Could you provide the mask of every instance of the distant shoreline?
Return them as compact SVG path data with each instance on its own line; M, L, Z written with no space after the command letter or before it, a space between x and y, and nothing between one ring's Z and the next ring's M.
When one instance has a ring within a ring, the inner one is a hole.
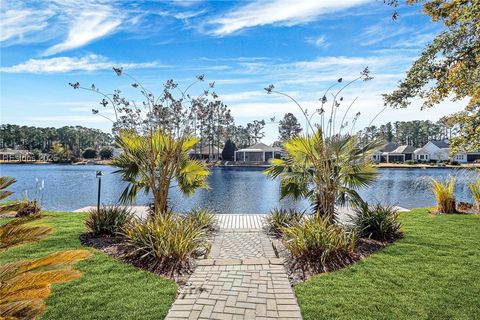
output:
M472 164L474 163L455 165L446 165L424 164L404 164L384 163L375 164L375 166L380 169L425 169L429 168L440 169L480 169L480 164ZM52 164L65 165L111 165L111 160L99 160L92 162L60 163L33 161L26 162L12 161L8 162L4 161L0 161L0 166L3 164L8 164L23 165L27 164L38 165L48 165ZM226 165L222 164L220 165L211 165L211 167L233 168L235 167L242 168L267 168L271 165L257 164L232 164Z

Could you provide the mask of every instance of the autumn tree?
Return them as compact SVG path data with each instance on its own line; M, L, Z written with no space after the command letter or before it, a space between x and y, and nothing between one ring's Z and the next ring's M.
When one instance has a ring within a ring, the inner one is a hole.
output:
M291 113L286 113L284 117L279 123L279 137L280 141L285 141L297 136L302 130L301 126L296 117Z
M441 22L445 28L423 51L407 73L406 77L393 92L384 96L386 104L401 108L409 106L413 98L418 97L423 100L423 108L429 108L451 97L453 101L468 99L467 105L463 111L454 114L447 119L451 125L456 124L460 127L459 133L451 139L451 144L454 150L459 149L473 150L480 148L480 6L480 2L476 0L407 0L407 4L412 5L419 4L423 6L423 12L431 17L433 22ZM398 0L389 0L385 2L395 7L398 7ZM394 19L399 15L395 11Z

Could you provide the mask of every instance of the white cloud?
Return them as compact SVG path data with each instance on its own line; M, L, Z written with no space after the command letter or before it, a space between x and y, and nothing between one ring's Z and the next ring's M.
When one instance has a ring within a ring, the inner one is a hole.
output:
M323 48L327 48L331 45L326 41L326 37L322 35L323 36L315 37L310 37L306 38L306 41L310 44L317 46L315 47Z
M119 63L113 62L102 56L91 54L81 57L60 57L41 59L30 59L23 63L12 66L0 68L0 72L11 73L32 73L36 74L51 73L62 73L74 71L93 71L113 68L111 67L120 65L128 69L161 67L161 65L156 62L136 63Z
M120 14L114 14L112 8L105 6L90 6L87 10L82 12L72 21L70 25L67 39L63 42L55 45L47 49L43 54L47 56L72 49L81 47L97 39L105 36L111 33L120 26L122 19Z
M2 9L0 15L0 43L8 40L12 40L21 42L24 38L24 36L32 32L39 31L45 29L48 24L46 20L51 17L54 13L51 9L41 10L36 10L21 8L14 8L10 9Z
M255 0L246 5L235 8L223 16L207 23L214 29L210 31L213 35L222 36L228 35L246 28L275 24L291 26L300 24L314 20L320 16L369 2L369 0L338 0L334 1L328 0L306 0L302 1L296 0L277 0L271 1Z

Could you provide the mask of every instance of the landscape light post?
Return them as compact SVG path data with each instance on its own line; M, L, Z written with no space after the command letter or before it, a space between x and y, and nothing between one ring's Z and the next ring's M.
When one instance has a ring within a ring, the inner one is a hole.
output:
M99 212L100 208L100 204L101 186L101 178L103 175L103 174L100 170L96 171L96 178L98 178L98 189L97 206L97 212Z

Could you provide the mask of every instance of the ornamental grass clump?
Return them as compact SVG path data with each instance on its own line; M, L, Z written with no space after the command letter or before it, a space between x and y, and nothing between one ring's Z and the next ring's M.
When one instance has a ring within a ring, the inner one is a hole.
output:
M355 230L348 231L336 224L332 224L327 218L303 218L301 222L282 229L284 246L289 250L294 259L293 268L299 267L303 270L310 268L317 272L322 272L330 270L334 270L349 264L354 261L355 235Z
M147 263L149 269L158 272L173 275L189 268L193 259L208 252L209 247L206 241L206 233L204 229L190 219L180 215L175 215L171 213L164 213L166 214L151 216L144 221L138 219L134 219L125 226L124 234L127 244L131 245L133 249L130 254Z
M203 230L209 231L213 231L214 230L216 225L216 220L215 215L212 210L206 209L194 209L189 212L185 214L185 219L186 219L191 222L197 227L198 227Z
M284 228L300 223L303 219L305 215L305 211L298 211L290 209L290 210L274 208L266 218L266 226L267 230L276 236L281 238L283 228Z
M480 176L476 181L475 183L471 183L470 182L469 187L471 191L474 203L475 209L477 213L480 213Z
M435 196L437 203L437 213L457 213L456 206L456 202L454 193L455 181L454 177L450 177L449 179L443 182L438 180L432 179L432 190Z
M132 211L128 207L115 205L113 206L101 206L98 211L97 208L91 209L85 223L87 230L95 235L95 236L104 235L114 236L115 235L122 232L126 223L127 223L132 219L133 215Z
M394 206L384 205L378 203L370 205L366 202L364 202L354 208L354 215L352 216L352 220L358 231L358 236L361 237L370 238L375 240L386 241L398 238L402 233L401 229L403 224L398 220L399 212Z

